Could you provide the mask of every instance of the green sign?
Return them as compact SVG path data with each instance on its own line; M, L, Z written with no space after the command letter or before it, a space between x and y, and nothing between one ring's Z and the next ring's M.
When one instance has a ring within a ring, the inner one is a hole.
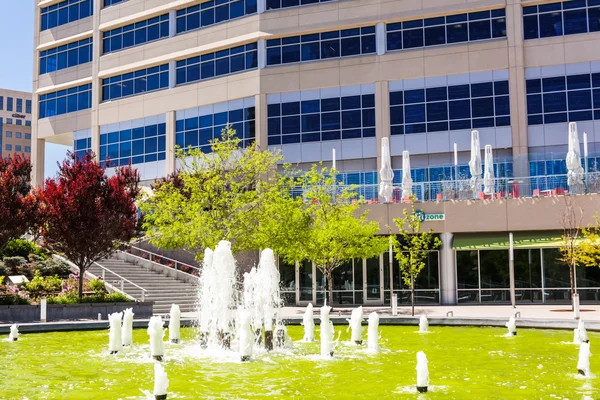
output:
M421 222L434 221L444 221L445 219L445 214L426 214L424 211L420 210L416 210L415 213L419 218Z

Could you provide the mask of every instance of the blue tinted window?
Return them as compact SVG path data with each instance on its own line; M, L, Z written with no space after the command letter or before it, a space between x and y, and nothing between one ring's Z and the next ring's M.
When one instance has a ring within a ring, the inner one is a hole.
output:
M233 48L222 50L218 52L205 54L201 56L193 57L185 60L177 61L176 68L176 84L179 85L199 81L229 74L257 68L257 48L256 43L251 43Z
M372 54L376 52L375 35L374 27L365 27L336 31L332 31L307 35L288 37L280 39L267 40L267 65L275 65L300 62L367 54Z
M105 161L107 166L119 166L153 161L164 160L166 157L166 124L163 122L132 129L102 133L100 136L100 160ZM139 133L146 131L145 140ZM139 132L137 135L131 135L134 131Z
M104 0L104 7L108 7L109 6L118 4L128 0Z
M375 118L374 97L373 93L372 94L358 95L316 99L301 102L291 102L268 104L268 143L272 145L293 143L323 141L369 137L373 137L375 133Z
M104 54L118 51L124 49L167 37L169 36L169 14L164 14L147 20L141 21L111 30L103 32L103 52Z
M588 1L586 6L586 0L571 0L573 1L558 2L526 7L523 8L524 39L532 39L586 33L600 30L600 4L596 1Z
M169 81L168 77L169 73L168 68L168 64L164 64L159 66L145 69L108 78L102 79L102 101L108 101L152 91L168 88Z
M43 7L41 10L41 31L53 28L81 19L86 18L93 14L93 0L66 0L48 7Z
M392 135L467 129L510 125L510 108L508 92L508 81L496 81L471 84L436 87L432 88L390 92L390 118Z
M84 85L56 92L44 94L39 96L39 118L45 118L67 113L91 108L91 84Z
M266 10L279 9L283 8L294 7L302 5L307 5L332 1L336 1L334 0L278 0L266 0Z
M506 37L506 21L504 8L497 10L480 12L476 13L452 15L443 17L430 18L423 20L416 20L387 24L386 28L387 36L387 51L415 48L489 39L500 37Z
M183 9L177 11L176 16L176 33L181 33L193 30L252 14L257 13L257 0L213 0Z
M62 46L46 50L40 51L40 74L43 74L86 63L92 61L92 38L88 38Z

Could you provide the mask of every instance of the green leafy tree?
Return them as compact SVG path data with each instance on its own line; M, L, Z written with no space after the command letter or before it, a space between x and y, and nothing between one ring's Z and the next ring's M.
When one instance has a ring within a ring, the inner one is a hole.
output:
M438 248L441 246L441 241L431 230L423 232L421 230L421 219L415 209L413 196L409 207L403 209L403 217L393 219L399 231L398 237L392 238L395 256L399 263L400 270L404 283L411 288L411 313L414 317L415 293L414 281L426 266L429 252Z
M283 237L273 242L272 247L285 261L291 263L297 260L312 260L326 278L329 304L333 303L333 271L346 262L355 258L367 258L375 256L386 250L388 239L378 235L379 222L367 220L368 210L361 211L359 203L351 202L357 196L352 187L343 186L335 177L337 171L315 166L303 176L296 178L297 195L283 195L279 203L274 205L290 223L287 237ZM277 231L281 225L275 223L272 231Z
M598 220L596 217L596 222L594 226L590 226L582 229L581 234L583 240L581 242L581 253L579 257L579 264L588 267L600 267L600 232Z
M575 207L575 202L572 196L564 196L565 207L561 216L560 222L563 229L561 246L559 250L561 255L559 260L565 263L569 269L571 291L572 311L574 308L573 298L576 292L574 272L576 267L580 262L584 256L581 238L581 229L584 212L582 208Z
M269 204L280 195L281 187L276 169L282 157L269 151L260 151L255 145L241 149L242 141L231 128L227 127L220 138L211 142L211 153L206 153L199 149L179 149L176 155L181 165L178 172L154 184L154 195L139 204L144 216L143 228L150 237L151 244L168 249L181 248L195 253L198 260L203 256L203 250L207 247L213 248L222 240L230 240L234 252L260 249L269 245L268 235L258 233L260 224L268 217Z

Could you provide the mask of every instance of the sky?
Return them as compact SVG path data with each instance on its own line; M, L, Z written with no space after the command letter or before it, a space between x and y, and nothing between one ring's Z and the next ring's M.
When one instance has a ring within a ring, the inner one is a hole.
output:
M2 62L0 62L0 88L31 92L32 88L33 66L33 30L34 0L0 0L0 48L2 52ZM62 161L70 147L46 143L45 172L46 177L56 175L58 161Z

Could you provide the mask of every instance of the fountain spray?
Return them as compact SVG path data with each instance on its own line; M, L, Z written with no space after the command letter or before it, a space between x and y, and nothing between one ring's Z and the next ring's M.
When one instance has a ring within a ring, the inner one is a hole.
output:
M121 350L122 346L122 335L121 324L123 315L122 311L118 313L114 313L109 315L109 346L110 354L117 354Z
M417 354L417 364L416 368L417 374L417 383L416 388L419 393L425 393L428 391L429 381L428 361L424 352L420 351Z
M326 299L323 307L321 307L320 318L321 321L320 326L320 339L321 357L332 357L334 353L333 350L333 346L334 328L332 323L329 318L331 307L327 306Z
M587 342L583 342L580 346L577 367L578 373L586 377L590 377L591 375L590 367L590 363L589 359L592 355L590 351L590 344L588 340Z
M273 327L279 325L279 309L281 305L280 288L280 275L276 266L274 252L268 248L261 252L260 259L255 279L256 287L255 285L256 294L255 299L262 308L265 334L265 347L268 351L273 349Z
M428 332L429 323L427 317L424 315L423 314L420 318L419 325L419 331L422 332Z
M181 314L179 306L173 303L170 311L169 328L169 339L171 343L178 344L180 340L180 318Z
M254 342L254 335L251 329L251 316L250 312L246 309L242 309L240 313L239 336L239 351L242 362L250 361L252 354Z
M167 400L167 392L169 381L162 365L156 363L154 366L154 371L155 375L154 380L154 388L153 392L155 400Z
M164 346L163 339L164 333L162 317L158 316L154 316L150 318L150 319L147 331L150 338L150 346L151 354L152 358L158 361L163 361L164 353Z
M586 330L584 320L580 319L578 324L578 328L577 328L579 336L580 343L587 343L589 342L589 338Z
M205 290L209 279L209 274L212 273L212 268L213 252L210 248L206 248L204 253L203 266L202 272L199 281L199 286L198 290L199 296L199 333L200 345L202 348L206 348L208 344L209 332L209 324L211 320L211 314L210 316L211 308L210 303L211 299L208 289Z
M17 324L14 324L10 326L9 341L17 341L19 336L18 328Z
M368 323L368 349L374 352L379 352L379 345L378 341L379 337L379 333L378 329L379 325L379 317L376 312L372 312L369 316Z
M573 336L573 343L578 345L582 343L578 327L573 330L574 335Z
M243 294L243 305L245 309L249 311L251 318L251 325L255 334L255 340L259 346L262 342L262 328L263 308L259 298L260 294L258 288L257 275L257 271L255 267L253 267L250 272L244 273Z
M350 329L352 330L351 341L358 345L362 345L362 334L363 330L362 326L363 316L363 311L362 306L360 306L352 310L351 317L350 319L345 319L349 322L349 326L347 330Z
M132 346L133 342L132 338L133 334L133 320L134 314L131 307L124 311L122 329L122 345L126 347Z
M315 335L314 331L315 327L313 312L313 307L312 303L309 303L303 316L303 320L302 324L304 327L304 334L303 341L308 342L315 342Z
M514 316L511 316L509 320L505 325L508 329L508 336L515 336L517 335L516 328L516 321Z

